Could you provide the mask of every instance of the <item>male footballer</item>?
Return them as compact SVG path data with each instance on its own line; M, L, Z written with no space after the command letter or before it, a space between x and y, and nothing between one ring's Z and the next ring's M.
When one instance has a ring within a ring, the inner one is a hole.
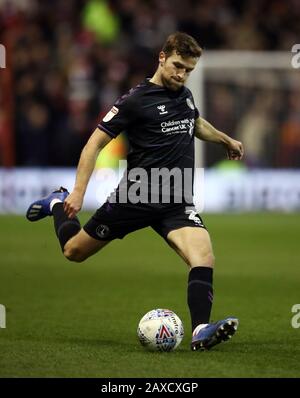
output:
M229 317L214 323L209 323L213 299L213 277L214 257L209 234L200 216L196 213L192 200L193 173L194 169L194 138L223 145L230 160L240 160L243 155L242 143L217 130L209 123L200 117L190 90L184 86L189 75L194 69L203 51L193 37L181 32L176 32L168 37L159 55L158 67L152 78L146 79L119 99L95 129L82 151L77 169L75 185L71 193L62 188L31 204L26 215L29 221L36 221L48 216L53 216L55 230L65 257L71 261L81 262L97 252L114 239L121 239L130 232L150 226L167 241L170 247L183 258L189 268L187 294L193 332L191 346L192 350L207 350L215 345L232 337L238 326L238 318ZM76 215L81 209L88 183L94 169L96 160L102 149L122 132L126 133L130 147L127 157L127 170L116 190L82 228Z

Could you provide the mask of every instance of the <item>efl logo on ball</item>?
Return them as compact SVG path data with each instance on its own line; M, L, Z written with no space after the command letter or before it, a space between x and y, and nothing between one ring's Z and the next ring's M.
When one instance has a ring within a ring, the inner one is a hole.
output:
M184 334L183 324L179 317L172 311L167 309L154 309L145 314L140 321L137 330L139 340L144 347L150 351L171 351L176 349L182 341Z

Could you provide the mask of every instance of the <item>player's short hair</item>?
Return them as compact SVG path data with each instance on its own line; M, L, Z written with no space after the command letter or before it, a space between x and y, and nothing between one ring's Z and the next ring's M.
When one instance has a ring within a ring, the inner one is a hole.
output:
M175 50L177 54L178 54L184 58L190 57L199 58L202 53L202 49L197 42L193 37L183 32L176 32L170 35L169 35L166 41L163 46L162 50L168 58L173 52Z

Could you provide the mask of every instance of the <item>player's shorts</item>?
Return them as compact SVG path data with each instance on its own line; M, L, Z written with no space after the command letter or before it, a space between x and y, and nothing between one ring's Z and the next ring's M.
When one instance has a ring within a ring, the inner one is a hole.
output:
M189 226L199 228L206 228L201 218L193 206L187 206L183 204L172 204L168 205L152 204L113 203L107 201L100 207L83 228L90 236L98 240L102 240L109 241L115 239L121 239L128 234L137 230L150 226L165 239L170 231Z

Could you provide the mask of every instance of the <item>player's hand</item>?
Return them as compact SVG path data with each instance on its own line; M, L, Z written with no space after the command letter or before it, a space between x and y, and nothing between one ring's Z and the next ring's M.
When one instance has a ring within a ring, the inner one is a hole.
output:
M243 158L244 152L243 146L241 142L240 142L236 140L232 139L227 143L226 147L227 151L227 156L229 160L240 160Z
M64 211L68 217L69 218L74 218L76 215L81 209L83 201L83 197L77 193L73 191L65 200L64 203Z

